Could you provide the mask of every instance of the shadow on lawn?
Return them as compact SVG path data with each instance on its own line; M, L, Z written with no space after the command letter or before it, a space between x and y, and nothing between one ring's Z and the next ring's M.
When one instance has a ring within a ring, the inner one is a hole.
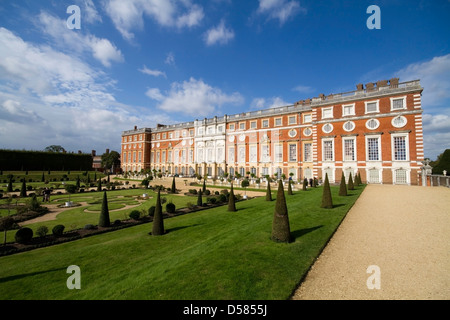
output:
M202 224L192 224L194 225L182 226L171 228L165 230L164 235L168 234L169 233L191 227L195 227L200 225ZM150 232L147 234L152 235L152 233Z
M322 227L324 226L322 225L318 225L320 226L317 226L309 228L301 229L291 232L292 241L294 242L295 241L302 236L306 234Z
M2 283L28 277L37 275L45 273L58 271L62 270L66 270L68 268L62 268L52 269L44 271L40 271L29 273L22 274L10 276L2 278L0 278L0 283Z

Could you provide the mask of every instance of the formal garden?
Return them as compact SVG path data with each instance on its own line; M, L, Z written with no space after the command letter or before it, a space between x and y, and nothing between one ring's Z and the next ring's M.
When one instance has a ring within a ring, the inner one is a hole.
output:
M356 180L344 185L347 194L343 194L343 186L329 186L327 178L322 186L304 184L302 188L292 188L290 183L275 182L257 196L241 197L247 191L238 185L225 189L214 189L209 185L191 187L183 193L175 185L175 178L171 187L158 186L158 181L147 182L133 181L125 185L123 181L117 183L113 189L106 177L97 177L105 182L99 186L86 187L87 180L80 182L80 187L73 192L52 193L50 201L42 203L41 195L31 192L24 196L10 197L7 191L0 200L3 253L0 257L0 299L7 299L262 299L288 299L365 187ZM5 228L4 219L16 215L27 207L29 211L40 207L51 208L36 218L18 222ZM77 264L81 271L81 290L69 290L66 285L67 267ZM54 211L58 213L51 219L44 219ZM77 177L70 184L78 183Z

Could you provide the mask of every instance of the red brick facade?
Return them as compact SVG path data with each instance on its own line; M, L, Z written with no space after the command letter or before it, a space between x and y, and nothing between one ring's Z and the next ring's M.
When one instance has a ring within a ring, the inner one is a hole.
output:
M421 96L422 89L419 80L401 83L395 78L388 81L381 81L358 86L356 91L319 97L300 101L293 105L232 115L148 129L136 129L122 133L122 169L126 171L155 170L165 174L191 175L196 174L220 177L227 173L232 176L253 174L257 177L269 176L291 176L295 180L316 177L322 180L327 172L331 182L339 182L343 170L346 177L360 173L364 182L373 183L418 184L418 172L424 158L423 144ZM134 152L142 152L141 160L134 158ZM144 140L139 140L141 133Z

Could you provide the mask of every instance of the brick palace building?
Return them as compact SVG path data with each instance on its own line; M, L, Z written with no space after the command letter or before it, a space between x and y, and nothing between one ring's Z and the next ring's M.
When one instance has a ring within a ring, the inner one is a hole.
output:
M289 176L295 180L315 177L322 179L327 172L330 182L339 182L343 170L346 177L359 171L363 182L394 184L419 184L419 173L424 159L421 96L423 90L419 80L400 83L398 78L364 84L358 84L355 91L326 95L299 101L292 105L217 117L170 125L159 125L155 128L136 128L122 133L121 154L122 171L158 170L164 174L188 176L196 174L220 177L225 173L234 176L238 173L245 177L248 171L258 177L275 174Z

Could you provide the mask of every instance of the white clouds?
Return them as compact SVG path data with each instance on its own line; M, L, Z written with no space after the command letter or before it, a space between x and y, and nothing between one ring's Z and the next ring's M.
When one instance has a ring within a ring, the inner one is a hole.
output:
M120 50L108 40L103 38L100 39L93 35L83 35L81 32L68 29L64 20L55 17L44 11L40 13L39 18L40 25L43 29L44 33L51 37L56 46L62 50L81 55L87 52L91 53L93 57L102 63L106 67L110 67L112 62L123 62L124 60L123 56Z
M84 6L83 7L83 21L85 21L88 23L102 22L102 19L95 6L92 0L80 0Z
M205 43L209 46L219 43L220 44L225 44L227 43L234 38L235 35L233 30L226 27L225 23L222 19L218 26L207 31L204 36Z
M413 63L395 73L395 76L399 77L401 82L420 79L422 87L424 88L422 95L422 109L424 110L423 119L425 156L435 160L437 155L450 148L450 54L434 57L430 60L422 62Z
M117 0L113 0L105 3L105 9L107 13L112 20L116 28L126 40L132 40L134 37L133 30L142 30L144 25L143 16L150 17L160 25L165 27L190 28L199 25L204 17L203 10L201 6L194 4L189 0L133 0L127 1Z
M284 106L292 105L292 103L285 102L281 97L273 97L268 99L264 98L255 98L253 99L251 104L251 108L256 109L263 109L274 108Z
M146 93L150 98L159 102L158 108L167 112L180 112L192 116L208 116L216 113L218 108L222 107L224 105L238 105L243 103L243 97L238 93L227 94L222 92L219 88L214 88L200 80L190 78L189 81L185 81L182 83L173 83L169 91L164 94L160 92L160 90L155 88L149 89Z
M449 101L450 99L450 54L446 54L448 55L435 57L428 61L415 63L411 64L397 72L396 75L403 81L420 79L422 87L424 87L422 104L425 111L430 107L444 105L443 101L447 101L446 106L450 107Z
M276 0L259 0L259 6L257 10L257 14L263 14L268 16L268 20L273 19L278 19L281 26L289 19L299 13L306 13L306 9L302 7L298 1Z
M105 76L101 71L95 70L78 58L55 50L45 45L35 45L25 41L5 28L0 28L0 139L4 148L28 148L36 150L51 144L61 144L68 148L72 147L89 151L93 148L109 148L120 143L120 130L135 125L146 126L155 121L154 116L149 116L146 110L124 105L118 102L109 90L113 81Z
M157 70L153 70L148 68L144 65L145 66L141 69L139 69L139 71L145 74L157 77L162 76L165 78L167 78L166 74L164 72Z
M174 66L175 64L175 57L173 53L171 52L169 52L166 57L165 62L166 64Z

